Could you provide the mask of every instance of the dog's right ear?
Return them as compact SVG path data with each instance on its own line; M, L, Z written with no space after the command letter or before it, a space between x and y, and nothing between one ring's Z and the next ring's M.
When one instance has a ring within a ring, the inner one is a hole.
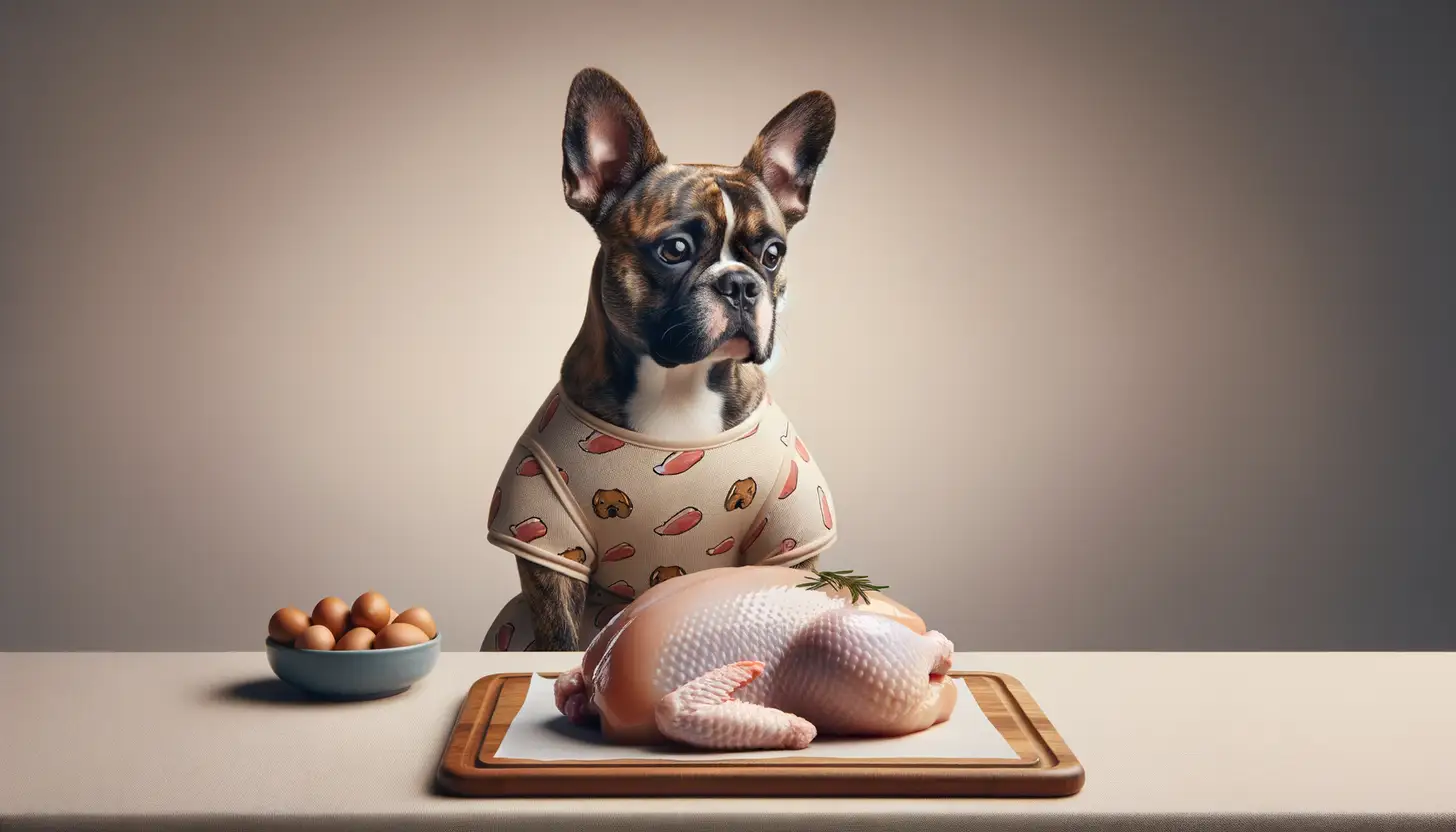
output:
M666 159L657 146L642 111L628 92L616 79L599 69L587 68L575 75L568 95L563 132L563 189L567 204L580 213L594 226L611 206L646 172Z

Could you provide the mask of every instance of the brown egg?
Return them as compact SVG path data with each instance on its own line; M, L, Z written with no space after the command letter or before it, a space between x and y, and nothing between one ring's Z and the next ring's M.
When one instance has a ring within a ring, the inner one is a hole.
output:
M329 596L319 601L313 611L312 622L327 627L336 639L342 637L349 629L349 621L350 609L348 604L340 598L333 596Z
M376 634L367 628L357 627L348 631L337 643L334 649L339 650L367 650L372 648L376 638Z
M391 607L389 610L389 618L388 623L392 623L397 619L398 613Z
M350 618L353 627L365 627L377 633L389 623L390 606L384 596L377 592L371 590L358 597L352 606Z
M331 631L323 625L315 624L304 630L295 641L294 646L299 649L324 650L331 650L335 645L335 639Z
M423 631L411 624L395 622L384 627L377 635L374 642L374 648L383 649L408 646L423 643L429 640Z
M407 623L415 626L425 633L427 638L434 638L437 633L436 625L430 613L424 607L413 607L398 615L394 623Z
M274 641L283 644L292 644L302 632L308 628L312 623L308 615L296 608L288 607L277 610L270 619L268 626L268 636Z

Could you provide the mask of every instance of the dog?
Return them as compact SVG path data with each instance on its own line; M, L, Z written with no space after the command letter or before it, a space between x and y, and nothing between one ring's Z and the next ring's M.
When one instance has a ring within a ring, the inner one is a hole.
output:
M655 568L650 577L649 585L654 586L663 581L686 574L685 570L682 567L674 565L666 565Z
M586 68L572 78L562 133L562 183L565 202L585 219L600 243L591 271L588 307L579 332L563 359L556 389L526 430L501 476L490 508L491 540L516 556L522 592L497 620L496 649L530 627L535 651L582 650L584 624L599 627L633 598L643 582L652 587L699 568L768 561L813 570L835 535L831 501L820 471L805 449L767 390L765 369L776 355L777 329L788 284L784 268L790 230L807 215L814 182L835 131L835 106L829 95L815 89L796 98L771 118L736 165L673 163L659 148L641 108L619 81L600 69ZM748 455L720 453L732 441L760 450ZM530 518L531 537L519 534L520 518ZM560 510L537 507L557 499Z
M743 510L748 508L753 504L757 491L757 486L755 480L751 478L746 478L734 482L727 495L724 502L725 511Z
M600 489L594 493L592 501L594 513L602 519L613 518L626 518L631 516L632 504L628 495L617 489Z

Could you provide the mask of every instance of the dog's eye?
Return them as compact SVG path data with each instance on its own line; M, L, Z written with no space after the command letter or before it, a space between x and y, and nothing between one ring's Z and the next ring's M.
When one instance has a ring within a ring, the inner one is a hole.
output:
M773 241L765 246L760 259L766 269L771 272L776 270L780 264L783 257L784 247L782 243L778 241Z
M660 244L657 251L658 257L664 262L670 265L674 265L684 262L690 258L692 253L692 243L686 236L674 236Z

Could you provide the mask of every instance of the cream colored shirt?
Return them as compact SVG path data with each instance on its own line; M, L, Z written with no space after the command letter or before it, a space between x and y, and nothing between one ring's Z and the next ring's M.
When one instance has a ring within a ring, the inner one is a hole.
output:
M489 510L489 539L504 550L629 600L660 581L709 567L753 564L793 565L827 548L836 538L834 504L817 464L785 414L769 397L733 430L695 442L666 442L609 425L572 403L557 385L519 438L499 479Z

